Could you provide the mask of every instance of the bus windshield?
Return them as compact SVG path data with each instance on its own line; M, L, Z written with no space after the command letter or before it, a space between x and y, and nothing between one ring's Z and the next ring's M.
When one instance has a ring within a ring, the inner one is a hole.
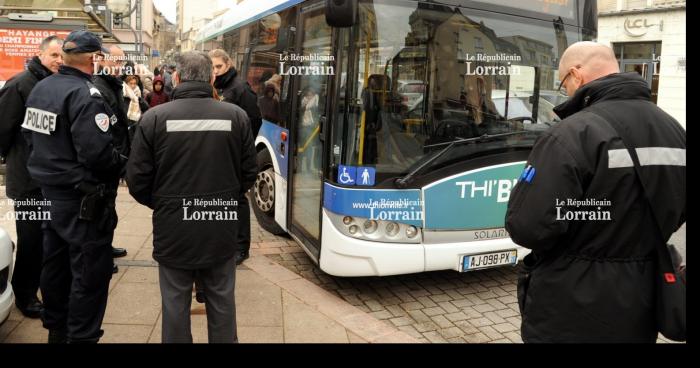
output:
M580 39L580 31L555 20L547 21L434 3L381 0L361 1L359 21L342 51L348 64L343 69L338 90L337 128L332 133L333 145L331 162L336 165L375 166L377 183L411 172L445 147L442 143L482 136L500 134L500 139L477 140L468 144L457 145L438 159L429 163L433 169L488 152L533 146L535 138L559 120L552 109L567 98L557 91L559 84L557 69L560 56L568 45ZM520 131L524 134L501 134Z

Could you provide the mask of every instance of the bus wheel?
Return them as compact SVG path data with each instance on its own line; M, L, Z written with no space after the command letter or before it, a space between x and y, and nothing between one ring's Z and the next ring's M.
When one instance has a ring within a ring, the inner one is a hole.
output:
M275 235L281 235L286 233L275 221L274 210L275 212L275 185L273 165L269 151L265 149L257 153L258 174L252 191L253 197L253 209L258 222L263 229Z

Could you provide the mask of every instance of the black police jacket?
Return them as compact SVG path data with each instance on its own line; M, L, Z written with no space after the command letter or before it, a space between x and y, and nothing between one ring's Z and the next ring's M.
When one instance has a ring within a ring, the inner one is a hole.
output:
M28 64L28 69L11 78L0 91L0 155L7 159L6 191L8 198L19 199L27 196L31 193L38 191L39 187L32 179L27 169L27 162L29 154L29 149L21 133L21 128L25 115L25 105L31 91L39 81L51 75L51 71L42 65L39 59L35 55Z
M140 203L153 209L154 243L153 258L161 264L176 268L189 269L205 268L225 261L233 257L237 248L238 220L236 203L254 183L257 172L256 152L247 116L243 110L235 105L214 100L212 86L202 82L183 82L174 89L174 101L148 109L136 127L126 176L130 194Z
M83 182L93 184L114 182L126 161L126 157L120 155L114 148L111 132L111 125L116 123L116 117L105 103L100 92L92 83L91 75L62 64L58 73L39 82L32 91L27 102L27 109L22 127L32 149L28 162L29 173L40 186L47 199L70 199L82 196L74 187Z
M214 85L218 94L223 101L235 104L242 108L246 113L250 121L251 128L253 133L253 137L256 137L262 124L261 113L258 104L258 98L256 94L249 85L247 81L239 77L235 68L231 67L226 73L216 78Z
M130 148L128 129L128 120L126 112L128 108L123 99L123 83L121 79L111 75L99 75L94 78L94 83L102 95L105 101L117 118L116 123L112 125L112 132L115 148L123 155L128 157Z
M666 239L685 222L686 202L685 131L678 122L651 102L648 84L637 73L611 74L586 84L570 100L554 109L563 120L546 132L537 140L527 162L535 170L525 179L521 179L512 191L506 216L506 228L514 242L534 251L524 260L525 271L518 288L522 319L521 335L526 342L655 342L657 334L654 312L656 244ZM619 136L601 112L608 113L627 129L642 162L645 177L655 210L662 216L663 230L660 236L627 151Z

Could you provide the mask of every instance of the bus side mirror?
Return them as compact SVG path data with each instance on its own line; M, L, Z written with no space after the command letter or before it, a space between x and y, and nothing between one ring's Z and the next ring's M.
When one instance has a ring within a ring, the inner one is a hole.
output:
M358 0L326 0L325 15L327 24L332 27L351 27L356 23L358 11Z

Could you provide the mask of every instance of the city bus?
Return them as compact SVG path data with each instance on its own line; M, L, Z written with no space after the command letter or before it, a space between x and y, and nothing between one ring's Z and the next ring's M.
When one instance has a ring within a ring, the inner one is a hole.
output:
M529 251L513 243L503 225L510 192L523 171L527 156L538 136L559 121L552 108L567 97L558 93L558 61L564 50L573 42L595 39L597 24L596 1L553 0L493 1L446 0L436 1L382 0L336 1L308 0L245 0L198 31L196 48L205 52L220 47L229 53L240 76L246 79L258 96L263 124L255 140L259 173L250 194L251 206L260 226L274 234L289 234L324 272L338 276L380 276L444 270L461 272L516 265Z

